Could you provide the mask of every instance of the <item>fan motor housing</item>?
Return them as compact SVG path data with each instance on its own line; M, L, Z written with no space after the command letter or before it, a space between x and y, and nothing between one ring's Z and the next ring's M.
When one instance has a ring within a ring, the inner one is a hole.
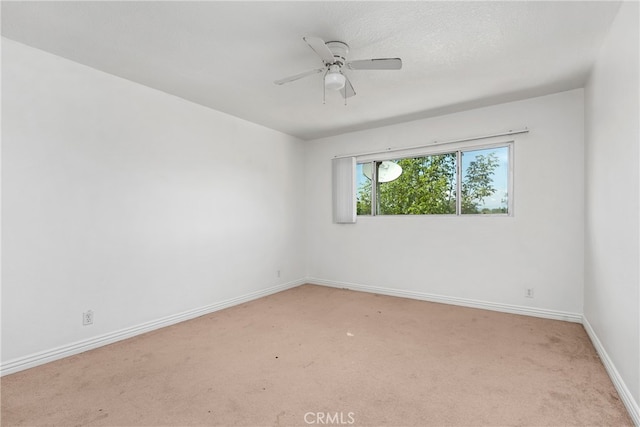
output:
M332 53L335 59L334 63L338 62L340 66L344 65L349 51L349 47L346 43L338 41L330 41L325 43L326 45Z

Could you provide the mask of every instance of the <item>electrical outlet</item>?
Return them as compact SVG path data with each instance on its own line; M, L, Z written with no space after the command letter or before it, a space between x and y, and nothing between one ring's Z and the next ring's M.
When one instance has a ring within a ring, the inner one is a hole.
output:
M281 270L277 270L277 277L280 278L281 276Z
M525 291L525 297L530 298L534 298L534 289L532 288L526 288Z
M93 311L89 310L89 311L83 313L83 325L85 326L93 324Z

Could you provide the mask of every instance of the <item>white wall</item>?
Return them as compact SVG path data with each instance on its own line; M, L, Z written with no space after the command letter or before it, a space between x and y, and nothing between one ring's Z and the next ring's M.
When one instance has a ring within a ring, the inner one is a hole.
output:
M622 5L603 46L585 91L586 133L585 169L586 177L585 272L584 315L634 399L636 408L640 402L640 351L639 236L639 114L639 68L638 64L639 38L638 2L627 2Z
M310 142L306 154L306 191L308 247L308 274L318 283L355 285L474 300L500 304L569 313L578 318L582 312L584 199L583 148L583 93L581 89L558 94L327 138ZM333 156L426 144L439 140L463 138L526 127L530 128L530 134L515 136L514 217L447 217L439 216L397 217L359 217L357 223L348 225L333 224L331 216L331 160ZM534 299L524 297L524 289L535 288Z
M297 139L25 46L3 38L2 103L2 232L2 363L133 326L304 278L303 217L299 202L303 188L302 147ZM94 310L96 324L86 327L81 325L82 311Z

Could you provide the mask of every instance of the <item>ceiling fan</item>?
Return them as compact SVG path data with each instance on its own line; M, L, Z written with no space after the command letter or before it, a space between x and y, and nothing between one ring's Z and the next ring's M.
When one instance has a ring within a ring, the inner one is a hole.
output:
M345 99L354 96L356 93L351 83L343 71L343 69L356 70L397 70L402 68L402 62L400 58L382 58L348 61L347 56L349 52L349 47L345 42L335 41L326 42L319 38L315 37L303 37L303 39L314 51L321 59L323 63L323 67L308 71L275 81L275 85L281 85L287 83L312 75L324 72L324 88L331 90L339 90Z

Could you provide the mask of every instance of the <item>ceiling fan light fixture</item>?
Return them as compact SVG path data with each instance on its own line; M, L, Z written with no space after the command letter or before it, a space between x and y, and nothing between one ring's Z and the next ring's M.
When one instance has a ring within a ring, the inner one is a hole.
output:
M338 67L332 68L336 66L332 66L325 76L324 80L325 88L329 90L339 90L344 88L346 81L346 77L340 72Z

